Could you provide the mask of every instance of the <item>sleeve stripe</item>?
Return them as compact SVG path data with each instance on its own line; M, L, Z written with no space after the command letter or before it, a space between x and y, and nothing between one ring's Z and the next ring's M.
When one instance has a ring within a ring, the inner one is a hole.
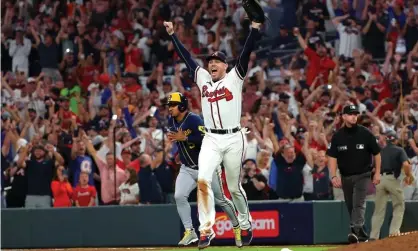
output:
M236 66L235 69L235 70L238 77L242 80L244 80L244 77L242 77L237 68Z
M197 81L197 77L198 71L200 68L200 66L198 66L195 71L194 74L194 80L195 84Z
M248 41L250 36L253 31L253 29L251 29L249 35L247 37L242 50L241 51L240 55L237 61L236 67L241 67L241 71L242 69L244 73L244 68L242 66L240 61L243 54ZM241 79L244 79L244 77L243 77L238 73L238 74ZM238 70L237 70L237 72L240 72Z

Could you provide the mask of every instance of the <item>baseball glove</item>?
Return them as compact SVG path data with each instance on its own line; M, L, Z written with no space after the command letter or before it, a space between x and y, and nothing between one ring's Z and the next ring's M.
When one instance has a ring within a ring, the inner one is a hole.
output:
M265 21L265 14L258 0L242 0L242 3L243 7L245 10L249 19L254 22L259 23L264 23Z

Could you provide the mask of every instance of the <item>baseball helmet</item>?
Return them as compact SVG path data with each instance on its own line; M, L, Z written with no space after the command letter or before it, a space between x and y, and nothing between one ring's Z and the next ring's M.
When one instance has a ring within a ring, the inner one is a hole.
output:
M179 92L174 92L170 94L167 101L167 105L177 105L180 112L183 112L187 110L188 106L188 100L184 95Z

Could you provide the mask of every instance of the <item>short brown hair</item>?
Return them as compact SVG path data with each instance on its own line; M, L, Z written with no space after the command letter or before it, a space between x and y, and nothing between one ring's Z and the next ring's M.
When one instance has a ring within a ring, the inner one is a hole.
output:
M126 182L131 185L135 184L136 182L137 184L137 174L135 170L136 169L131 168L127 168L128 173L129 171L130 177Z

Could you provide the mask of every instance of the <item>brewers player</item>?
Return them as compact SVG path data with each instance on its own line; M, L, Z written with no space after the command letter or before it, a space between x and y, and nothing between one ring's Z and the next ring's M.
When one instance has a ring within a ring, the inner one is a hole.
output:
M251 30L248 36L243 49L234 67L227 73L228 65L226 61L226 56L221 52L216 52L208 57L208 71L202 68L192 59L191 55L184 47L174 33L172 22L164 22L167 31L171 38L177 53L185 63L194 76L195 81L201 92L201 101L206 133L201 146L202 154L199 155L198 192L198 208L200 225L199 229L201 237L199 243L199 249L207 247L215 236L213 229L215 221L214 197L211 184L214 172L222 162L225 167L226 181L235 206L238 212L238 217L243 245L249 245L252 239L251 218L245 193L240 183L240 176L242 161L245 151L247 142L240 125L240 121L242 110L242 90L245 77L247 73L249 58L255 43L260 37L259 31L261 23L251 22Z
M178 92L173 92L168 98L168 102L170 117L168 123L169 130L168 137L171 141L175 141L178 149L178 153L182 164L179 175L177 177L175 191L175 198L178 212L185 229L184 237L179 243L182 247L197 241L198 238L193 228L190 206L188 202L189 193L196 187L198 176L198 158L204 134L205 133L202 119L199 116L188 111L188 103L187 98ZM216 203L220 206L230 219L234 228L235 240L238 247L242 247L239 224L235 211L233 203L225 196L223 192L220 166L213 175L212 184Z

